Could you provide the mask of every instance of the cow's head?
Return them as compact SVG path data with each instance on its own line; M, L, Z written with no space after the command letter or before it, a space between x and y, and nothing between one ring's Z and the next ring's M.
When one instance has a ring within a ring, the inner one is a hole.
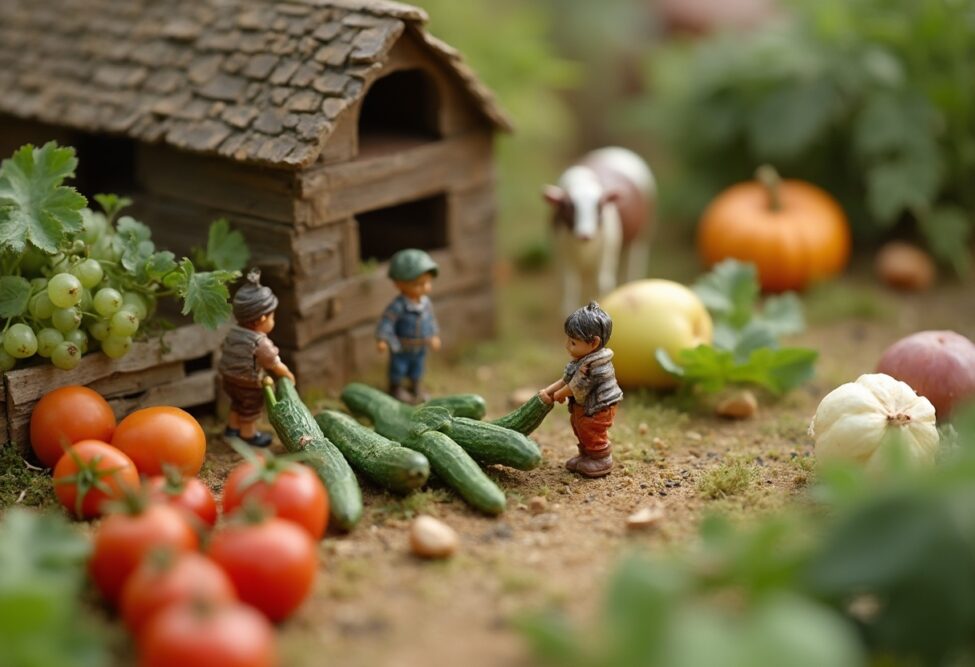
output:
M553 220L555 225L569 228L576 237L582 240L590 240L598 233L602 220L604 207L608 204L617 202L621 193L615 190L607 190L602 186L594 172L586 167L577 166L569 169L563 174L559 185L546 185L543 189L543 198L554 208Z

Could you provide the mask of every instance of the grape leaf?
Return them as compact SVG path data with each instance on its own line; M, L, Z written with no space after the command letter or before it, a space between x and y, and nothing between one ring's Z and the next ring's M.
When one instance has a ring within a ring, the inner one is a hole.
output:
M0 165L0 250L14 254L22 254L30 244L49 254L54 254L67 235L82 231L82 219L80 211L88 202L73 188L61 184L65 179L73 176L78 162L73 149L60 147L54 142L49 142L39 149L27 144Z
M20 316L26 310L31 292L30 282L21 276L2 276L0 280L0 318L7 319Z
M752 317L753 309L758 299L760 291L755 264L729 259L716 264L711 271L698 279L692 288L702 301L713 317L727 322L734 328L742 328Z
M238 278L240 273L228 271L196 272L191 260L184 259L179 266L182 279L177 291L184 300L182 315L192 315L194 321L208 328L215 329L230 316L232 310L228 301L230 296L226 284Z
M133 203L131 199L126 197L121 197L116 194L95 194L94 198L102 208L107 219L112 222L119 212Z
M246 266L250 258L250 252L240 231L231 229L228 221L224 218L220 218L212 223L209 229L208 238L205 254L205 266L219 270L240 271Z
M128 216L122 216L116 226L116 235L113 241L116 249L121 255L121 263L128 271L135 272L154 254L155 247L151 239L151 231L146 225Z
M175 255L169 251L161 251L153 254L147 259L144 265L144 270L149 280L156 281L161 281L168 274L176 269L178 265L175 260Z
M753 350L744 362L736 360L734 352L700 344L697 348L681 350L675 362L662 347L655 352L656 359L666 371L680 378L685 385L695 385L708 392L719 391L728 384L757 384L776 394L782 394L811 378L815 361L818 357L817 351L801 348L789 348L775 349L764 347Z
M769 329L772 335L776 337L786 336L801 333L806 327L800 299L794 292L789 292L769 297L765 300L761 312L755 316L754 320Z

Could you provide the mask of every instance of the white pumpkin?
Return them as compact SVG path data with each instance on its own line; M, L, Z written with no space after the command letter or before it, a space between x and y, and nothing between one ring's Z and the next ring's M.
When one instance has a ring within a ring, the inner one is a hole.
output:
M824 397L809 428L809 433L815 440L815 450L818 461L844 460L860 463L871 473L882 473L894 455L888 448L902 442L902 454L908 465L921 465L933 463L939 446L939 435L936 428L935 409L928 399L918 395L909 385L884 374L863 374L854 382L843 384Z

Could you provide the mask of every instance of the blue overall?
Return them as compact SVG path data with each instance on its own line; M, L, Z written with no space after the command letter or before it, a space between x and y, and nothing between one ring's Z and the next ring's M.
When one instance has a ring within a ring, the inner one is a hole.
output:
M391 386L399 386L406 378L417 384L423 374L427 343L431 337L438 335L439 328L433 312L432 304L428 297L423 296L417 304L401 294L393 300L384 312L376 328L376 338L386 341L390 349L389 380Z

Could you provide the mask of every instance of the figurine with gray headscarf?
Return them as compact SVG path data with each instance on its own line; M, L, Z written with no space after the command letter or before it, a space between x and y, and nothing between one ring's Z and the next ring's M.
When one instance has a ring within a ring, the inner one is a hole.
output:
M280 359L279 351L268 336L275 326L274 314L279 301L270 288L260 285L260 271L255 268L247 274L246 283L236 291L232 305L236 323L230 330L224 341L218 369L224 389L230 399L230 410L224 435L230 437L239 437L252 446L263 447L270 445L272 438L269 433L257 431L256 423L264 408L262 385L265 378L271 375L288 378L294 383L294 375Z

